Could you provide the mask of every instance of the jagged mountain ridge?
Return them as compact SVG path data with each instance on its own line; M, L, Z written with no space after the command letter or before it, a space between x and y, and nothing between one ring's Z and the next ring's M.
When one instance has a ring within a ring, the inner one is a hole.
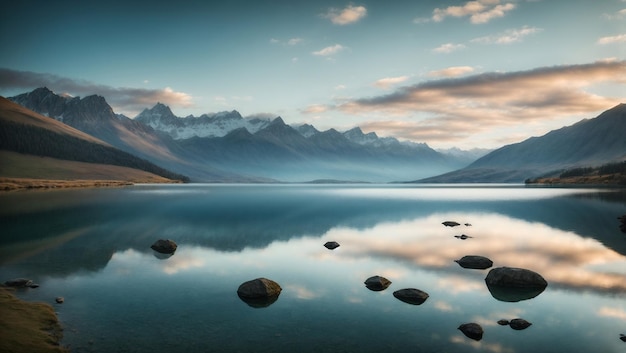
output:
M166 105L160 104L145 110L134 120L121 115L116 115L103 97L93 96L83 98L61 97L44 87L9 99L30 109L56 119L109 143L123 150L137 155L176 172L190 176L192 181L217 182L307 181L321 179L381 182L404 180L414 177L427 176L453 170L464 165L457 160L435 151L425 144L405 143L392 138L380 138L374 133L365 134L358 128L341 133L333 129L321 132L311 126L290 127L279 117L271 120L244 118L236 111L209 116L177 118ZM191 127L199 127L200 133L190 138L179 138ZM218 131L220 136L202 136L208 131ZM179 139L173 139L172 130L178 134ZM152 125L163 129L157 131Z
M532 137L519 143L508 145L495 150L480 158L465 168L438 176L420 180L422 182L522 182L529 178L534 178L565 169L580 167L593 167L608 163L626 160L626 139L624 135L626 128L626 104L619 104L594 118L581 120L573 125L554 130L540 137Z

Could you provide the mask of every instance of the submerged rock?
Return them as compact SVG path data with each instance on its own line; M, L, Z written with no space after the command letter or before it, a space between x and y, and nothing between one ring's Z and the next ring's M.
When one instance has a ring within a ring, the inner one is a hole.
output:
M8 280L4 282L5 286L17 288L35 288L39 287L39 285L34 283L32 280L23 278L16 278L14 279Z
M466 323L459 326L458 329L461 330L466 337L479 341L482 339L484 333L483 329L479 324L475 323Z
M155 243L151 245L151 248L156 251L163 254L172 254L176 251L177 247L177 244L173 241L169 239L160 239L155 242Z
M369 278L364 282L367 288L373 291L381 291L389 287L389 286L392 282L384 277L380 276L373 276Z
M328 242L327 242L323 245L328 249L333 250L339 247L341 245L335 241L330 241Z
M460 223L453 221L445 221L441 223L443 224L443 225L447 227L452 227L459 226L460 224Z
M512 319L509 324L510 327L515 330L523 330L527 328L533 324L529 322L524 319L520 318L515 318L517 319Z
M239 287L237 293L241 300L247 303L249 306L257 308L266 307L270 305L276 301L282 290L279 284L272 280L265 278L259 278L242 283Z
M416 305L420 305L426 301L429 296L429 294L425 292L418 289L412 288L407 288L405 289L398 290L393 293L394 297L406 303Z
M484 281L493 297L499 300L509 302L515 302L530 299L535 297L543 292L547 286L547 281L539 274L530 270L520 268L501 267L490 270Z
M455 260L461 267L471 269L485 269L489 268L493 266L493 261L485 257L477 255L467 255L458 260Z
M56 297L55 299L56 303L60 303L58 304L64 303L64 298L62 297Z

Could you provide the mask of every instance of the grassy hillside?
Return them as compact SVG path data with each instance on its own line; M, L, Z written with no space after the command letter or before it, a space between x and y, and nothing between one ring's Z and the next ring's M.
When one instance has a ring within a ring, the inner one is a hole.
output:
M32 155L70 161L89 163L79 167L65 168L62 174L62 179L77 179L79 176L72 176L72 172L78 172L82 168L87 168L86 175L90 173L93 164L104 164L112 166L131 168L158 175L162 178L183 181L188 181L186 177L161 168L149 162L117 149L101 141L57 121L35 113L5 99L0 97L0 150L16 152L22 154ZM18 163L11 167L8 162L2 161L2 164L12 168L14 177L34 177L39 179L48 178L47 173L53 173L49 171L42 174L25 174L28 168L24 162L13 161ZM129 170L116 170L123 173L113 179L115 180L129 180L126 175ZM96 168L93 173L97 175L102 168ZM21 168L26 168L23 173L19 176ZM106 172L110 177L114 174ZM20 164L20 168L15 166Z

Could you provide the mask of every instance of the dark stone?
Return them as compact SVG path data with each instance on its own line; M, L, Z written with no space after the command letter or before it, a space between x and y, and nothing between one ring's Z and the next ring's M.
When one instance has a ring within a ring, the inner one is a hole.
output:
M270 305L276 301L282 290L279 284L269 279L263 278L259 278L242 283L238 288L237 293L241 300L247 303L249 306L257 308L266 307Z
M31 281L33 280L22 278L15 278L17 279L6 280L4 284L9 287L22 288L26 288L30 287L35 288L39 286Z
M64 298L62 297L56 297L55 299L56 303L60 303L58 304L64 303Z
M447 227L453 227L461 225L457 222L453 221L445 221L441 223L443 224L443 225Z
M167 239L158 239L151 247L153 250L163 254L172 254L176 251L177 247L177 245L174 241Z
M499 300L507 302L516 302L533 298L542 293L547 286L547 282L542 276L535 272L526 269L505 267L491 269L486 277L485 281L488 288L493 297Z
M339 247L340 245L340 244L334 241L330 241L328 242L327 242L323 245L328 249L333 250Z
M621 231L625 233L626 233L626 213L625 215L618 217L618 219L620 222L620 226L619 226Z
M485 257L477 255L467 255L458 260L455 260L461 267L471 269L485 269L489 268L493 266L493 261Z
M472 224L468 223L463 224L466 226L472 226Z
M420 305L426 301L429 296L429 294L425 292L418 289L412 288L407 288L405 289L398 290L393 293L394 297L406 303L416 305Z
M498 319L497 323L502 326L505 326L510 324L509 320L503 319L499 320Z
M392 282L385 278L386 277L378 276L373 276L369 278L364 282L367 288L373 291L381 291L389 287L389 286Z
M479 341L481 340L484 332L482 328L479 324L475 323L467 323L459 326L458 329L462 331L465 336L474 340Z
M255 298L277 296L281 293L282 289L278 283L269 279L265 278L259 278L242 283L238 288L237 293L241 296L248 298Z
M623 340L621 341L626 342L626 335L622 334L620 334L620 340Z
M463 240L465 240L469 238L473 238L472 237L464 234L460 235L455 235L455 238Z
M511 320L509 324L512 329L517 330L523 330L527 328L533 324L529 322L524 319L520 318L516 318L516 319Z

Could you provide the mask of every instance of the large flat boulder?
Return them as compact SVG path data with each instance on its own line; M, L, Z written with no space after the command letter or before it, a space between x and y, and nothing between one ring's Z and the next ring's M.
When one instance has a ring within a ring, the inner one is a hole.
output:
M508 302L516 302L533 298L542 293L548 285L547 281L539 274L533 271L527 269L508 267L499 267L490 270L485 279L486 284L492 296L498 300Z
M277 300L282 290L281 286L275 281L265 278L258 278L242 283L238 288L237 293L241 300L248 304L249 306L257 308L267 307Z
M404 288L406 289L401 289L394 292L393 295L396 298L406 303L416 305L420 305L426 301L429 296L429 294L421 290L413 288Z

